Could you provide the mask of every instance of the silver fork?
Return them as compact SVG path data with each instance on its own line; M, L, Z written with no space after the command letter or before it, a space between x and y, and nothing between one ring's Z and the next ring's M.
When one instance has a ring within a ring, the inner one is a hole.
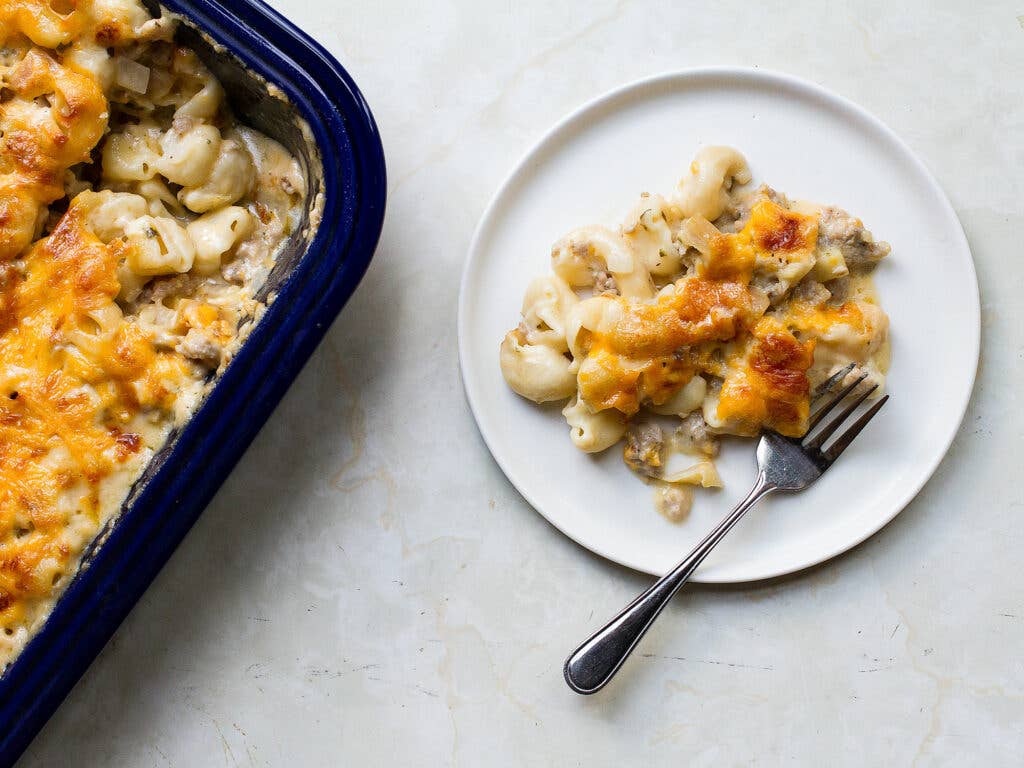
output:
M613 677L671 599L718 543L759 499L776 491L799 491L809 486L826 471L888 400L888 395L880 398L826 448L825 444L837 430L877 388L876 384L857 394L847 406L811 437L812 432L828 414L863 382L867 374L862 374L817 408L809 419L809 426L805 438L787 438L773 432L763 433L757 448L758 476L751 491L676 567L639 596L570 655L564 664L564 676L570 688L581 694L592 694L603 688ZM854 367L852 363L818 387L816 398L823 398L851 373Z

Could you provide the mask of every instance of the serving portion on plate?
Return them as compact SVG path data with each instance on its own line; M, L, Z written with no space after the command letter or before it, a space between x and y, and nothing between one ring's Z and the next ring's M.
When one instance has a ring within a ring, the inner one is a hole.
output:
M284 242L301 225L307 204L306 180L297 160L280 144L233 119L222 86L192 51L174 42L177 21L167 13L155 19L137 0L83 0L63 8L46 0L23 0L0 7L0 208L0 560L0 670L7 666L39 627L75 571L82 552L120 507L135 482L175 428L186 422L234 355L264 305L256 298Z
M902 396L843 457L843 467L797 498L767 502L716 549L692 577L697 582L738 582L774 577L819 563L863 541L899 513L934 471L955 434L970 396L978 356L979 312L976 280L966 239L948 200L924 166L888 128L856 106L810 83L763 71L715 68L661 76L619 89L585 106L557 126L517 165L484 214L470 249L460 292L459 345L466 394L482 435L501 469L531 505L568 536L602 556L646 572L662 575L735 505L754 471L752 434L764 426L799 435L805 423L808 393L819 380L852 360L879 385ZM674 489L662 515L652 513L652 494L630 467L661 489ZM691 484L704 485L683 525L666 518L684 516Z
M751 175L745 158L732 147L703 148L671 197L644 193L617 231L597 224L572 230L552 246L552 275L536 278L526 290L519 326L506 334L499 350L502 373L513 390L536 403L571 401L562 409L575 447L595 454L625 441L624 462L655 487L658 511L675 523L687 518L693 501L693 486L722 487L714 462L721 435L754 436L766 428L793 438L808 431L811 392L846 369L849 381L861 380L880 397L888 364L888 319L876 301L871 273L891 248L877 241L861 222L839 208L792 200L764 184L750 189ZM657 416L682 419L664 430ZM686 459L674 470L669 462Z

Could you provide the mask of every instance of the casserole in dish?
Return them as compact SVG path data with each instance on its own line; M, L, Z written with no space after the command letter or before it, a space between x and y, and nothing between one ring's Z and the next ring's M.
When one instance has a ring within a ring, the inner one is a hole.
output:
M27 227L0 227L0 249L9 246L13 329L1 341L56 368L28 370L22 391L12 382L0 444L36 479L0 499L8 536L0 555L0 611L6 659L16 659L0 679L0 718L9 725L0 739L0 764L14 759L102 646L174 548L254 435L361 277L380 234L385 188L382 150L371 115L349 78L328 55L264 6L246 2L166 2L166 11L184 18L171 45L171 17L153 4L146 15L134 0L85 0L55 4L13 2L0 11L7 71L4 117L24 111L22 123L7 122L5 199L40 213L7 219L30 221ZM89 30L72 30L93 7L106 11ZM24 153L11 128L37 144ZM218 108L224 91L231 94L230 111ZM60 492L32 496L39 487ZM25 352L25 338L39 341Z

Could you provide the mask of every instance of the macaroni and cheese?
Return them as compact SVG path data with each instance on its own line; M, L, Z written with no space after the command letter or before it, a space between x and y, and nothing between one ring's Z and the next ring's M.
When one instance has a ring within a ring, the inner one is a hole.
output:
M283 242L301 224L307 184L298 162L280 144L234 120L219 82L192 51L174 43L176 20L167 14L156 19L136 0L7 0L0 5L0 669L4 668L43 623L58 594L72 578L83 550L119 509L133 485L174 428L189 418L216 375L227 365L261 307L257 295Z
M577 449L599 453L625 440L624 461L657 488L657 507L671 520L683 519L691 508L693 486L717 487L722 484L714 464L721 435L752 436L767 428L788 436L803 436L808 426L810 390L851 363L881 390L888 363L888 320L877 301L869 275L890 246L876 241L862 223L839 208L794 201L765 185L750 190L751 175L743 155L728 147L703 148L671 197L644 194L619 229L591 225L568 233L552 247L552 274L535 279L526 290L520 323L500 344L500 366L512 390L535 402L569 401L562 411ZM673 457L690 457L675 471L668 466ZM666 431L661 417L677 417L676 426Z

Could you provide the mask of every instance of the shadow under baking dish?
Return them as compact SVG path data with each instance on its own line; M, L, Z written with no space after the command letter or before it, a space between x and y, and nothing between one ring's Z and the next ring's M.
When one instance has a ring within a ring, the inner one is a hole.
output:
M276 297L196 414L154 459L122 508L87 553L78 573L56 605L45 625L0 679L0 767L12 764L62 701L173 552L273 410L363 276L375 250L383 222L386 193L384 154L373 116L351 77L324 49L259 0L164 0L163 6L189 20L179 31L180 42L194 49L225 85L231 105L240 120L276 139L296 154L308 175L310 190L306 219L287 244L260 295ZM312 205L323 194L323 215L319 227L307 227ZM280 89L289 102L268 95L268 84Z

